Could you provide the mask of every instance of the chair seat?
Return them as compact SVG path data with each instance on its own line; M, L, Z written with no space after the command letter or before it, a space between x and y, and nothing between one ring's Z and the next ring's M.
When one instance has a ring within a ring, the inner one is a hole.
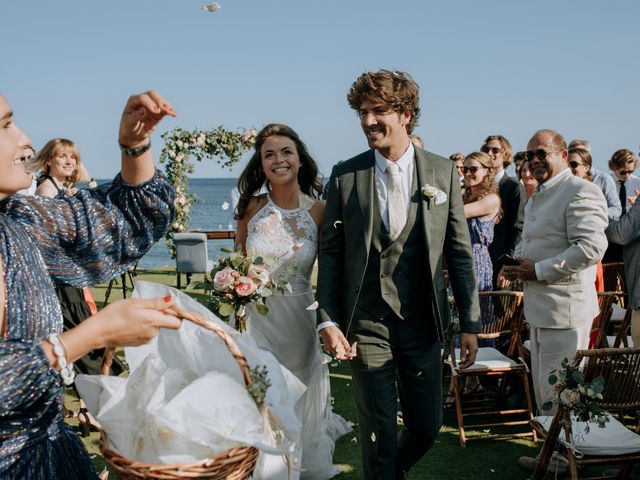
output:
M622 322L627 311L627 310L621 307L618 304L614 303L612 305L612 310L611 321L616 322Z
M614 417L610 416L608 422L602 428L593 423L580 422L575 420L572 421L572 428L574 444L574 451L579 452L585 455L600 456L606 455L607 456L623 455L640 452L640 436L626 427ZM551 416L538 416L533 419L537 422L546 430L550 427L553 417ZM564 431L562 430L559 437L564 445L568 447L565 437ZM585 427L589 424L589 431L585 433Z
M520 364L506 356L494 348L488 347L482 347L478 349L475 363L470 367L463 370L467 372L472 370L489 369L500 369L511 368L519 366ZM455 349L456 358L456 362L460 363L460 349Z
M613 347L616 337L617 336L607 336L607 341L609 346L612 347ZM627 339L628 347L634 347L633 341L631 336L627 336Z

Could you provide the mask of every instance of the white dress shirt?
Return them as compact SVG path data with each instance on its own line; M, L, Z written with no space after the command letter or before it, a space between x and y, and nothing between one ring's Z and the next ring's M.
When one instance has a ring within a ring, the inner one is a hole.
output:
M635 192L636 190L640 191L640 177L639 177L631 173L625 181L625 186L627 199L627 203L626 212L633 206L629 200L629 197L636 197ZM616 188L616 192L619 198L620 182L613 172L611 174L615 182Z
M375 181L379 206L382 220L388 231L389 229L389 219L387 199L387 193L389 182L389 175L387 171L387 166L392 162L387 159L377 150L374 151L375 161ZM395 162L399 167L401 175L401 182L407 213L410 205L410 193L414 170L414 148L412 143L408 142L408 147L404 154Z

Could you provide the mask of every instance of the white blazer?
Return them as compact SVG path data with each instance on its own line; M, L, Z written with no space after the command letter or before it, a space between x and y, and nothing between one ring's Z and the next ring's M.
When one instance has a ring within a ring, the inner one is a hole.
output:
M524 282L524 307L526 320L533 326L540 328L556 328L560 329L575 328L592 321L599 311L595 282L595 266L601 259L608 245L604 231L607 226L607 204L601 190L592 183L574 176L568 168L543 184L541 189L530 198L525 209L525 220L521 239L514 254L534 261L538 280Z

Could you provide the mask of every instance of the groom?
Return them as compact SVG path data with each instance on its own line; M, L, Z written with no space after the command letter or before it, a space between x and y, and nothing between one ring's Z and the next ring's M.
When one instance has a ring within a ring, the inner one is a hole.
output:
M409 468L422 457L434 442L442 421L442 386L440 345L451 320L444 274L445 260L460 316L462 357L461 365L467 367L474 362L477 349L476 334L481 328L469 233L463 210L458 177L452 162L413 146L409 137L420 114L418 86L407 73L382 70L363 74L354 82L348 94L348 103L358 114L362 128L371 149L335 166L330 178L319 261L317 324L326 350L342 360L350 357L365 478L385 480L404 477ZM402 408L405 427L397 431L397 386ZM357 352L350 350L355 341Z

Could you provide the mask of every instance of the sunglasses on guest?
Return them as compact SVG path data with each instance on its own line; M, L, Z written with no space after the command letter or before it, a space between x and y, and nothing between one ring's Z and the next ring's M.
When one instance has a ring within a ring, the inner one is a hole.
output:
M635 170L619 170L618 173L619 175L624 176L633 174Z
M550 155L557 152L558 151L554 151L548 152L544 150L540 149L539 150L531 151L527 151L525 152L527 160L532 161L536 158L539 160L544 160Z
M570 161L568 163L571 169L575 169L579 167L580 166L585 166L585 164L584 163L580 163L576 161Z
M490 153L494 155L498 155L497 154L502 152L503 151L502 148L496 147L490 147L484 146L482 147L481 148L481 152L489 154Z
M479 171L478 170L486 169L487 167L480 166L482 167L474 166L465 166L463 167L462 168L463 172L466 173L468 172L472 174L475 174Z

